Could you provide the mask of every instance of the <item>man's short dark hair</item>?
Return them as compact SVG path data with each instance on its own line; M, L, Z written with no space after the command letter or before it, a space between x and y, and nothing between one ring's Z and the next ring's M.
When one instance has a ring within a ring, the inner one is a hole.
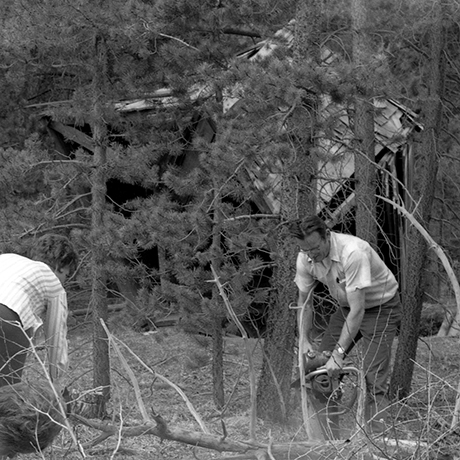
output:
M71 272L75 272L78 261L78 256L72 244L68 238L64 236L55 234L46 234L37 239L33 244L29 255L31 259L46 263L52 269L61 269L68 266Z
M325 240L327 234L328 228L326 224L322 219L315 215L314 216L310 216L292 223L289 227L289 231L292 236L298 239L302 240L309 236L315 232L319 233L320 237Z

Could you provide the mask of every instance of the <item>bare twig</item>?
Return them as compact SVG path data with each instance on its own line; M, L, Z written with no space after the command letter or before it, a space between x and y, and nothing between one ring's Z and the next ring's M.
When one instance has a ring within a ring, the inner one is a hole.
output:
M158 373L152 369L139 358L127 345L119 339L112 335L113 340L115 340L119 343L123 345L127 350L140 364L157 378L161 380L170 386L177 391L184 401L186 403L187 407L201 428L204 433L209 433L208 429L190 401L183 391L175 384L165 377Z
M117 452L119 451L121 443L122 438L121 433L121 429L123 425L123 413L121 403L120 401L120 409L119 413L120 421L120 426L119 431L117 436L117 440L115 448L113 450L110 460L113 460Z
M130 379L133 386L138 406L144 422L146 423L150 421L150 418L143 402L141 393L138 382L132 370L128 364L126 360L114 339L114 336L110 332L107 327L104 321L101 319L101 323L114 350L117 354L123 367L124 367Z
M269 441L267 450L268 456L270 460L276 460L273 455L272 450L273 440L271 431L270 429L269 436Z
M261 38L261 36L260 32L241 29L234 28L230 27L225 27L220 29L220 32L224 34L244 36L254 38ZM215 31L210 29L197 29L197 31L207 33L215 33Z
M59 393L63 388L56 388L56 386L53 382L46 366L44 362L41 358L35 345L32 338L28 338L29 342L29 349L31 353L37 361L39 365L42 370L52 392L54 397L58 403L59 407L59 411L63 418L64 422L62 426L64 428L68 431L73 442L84 459L86 455L81 444L79 443L71 426L68 420L65 408L64 407L61 395ZM53 420L54 423L59 424L59 421Z
M402 206L383 196L375 196L390 204L408 219L413 226L417 229L429 244L430 250L432 248L441 261L452 285L456 299L457 311L455 318L452 318L452 322L448 327L444 327L442 333L437 335L458 335L460 331L458 326L460 323L460 286L454 271L447 257L441 248L433 239L425 229L411 213ZM460 413L460 404L458 410Z
M250 214L246 215L242 215L224 219L224 222L228 222L240 220L245 219L250 219L263 218L280 220L280 216L276 214Z

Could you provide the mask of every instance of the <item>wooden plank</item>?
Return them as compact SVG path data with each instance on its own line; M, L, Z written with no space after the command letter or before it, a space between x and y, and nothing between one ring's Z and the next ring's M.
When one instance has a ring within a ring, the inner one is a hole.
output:
M64 124L60 122L54 121L50 121L49 127L57 132L61 133L66 139L77 143L88 150L92 152L94 151L94 146L93 139L79 130L70 126Z

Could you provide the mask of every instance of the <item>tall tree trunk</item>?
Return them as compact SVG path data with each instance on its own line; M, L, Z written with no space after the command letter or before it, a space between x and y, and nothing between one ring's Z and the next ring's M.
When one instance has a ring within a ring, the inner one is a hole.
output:
M424 103L422 121L424 128L420 145L420 157L425 160L420 189L421 193L419 199L415 216L425 228L428 228L434 196L436 179L438 168L438 141L442 117L442 102L444 82L444 50L445 31L443 27L443 20L445 16L443 0L436 0L432 6L433 20L430 37L430 54L428 78L429 95ZM408 396L410 392L417 347L423 296L423 270L427 257L427 243L414 227L410 227L408 231L408 269L406 286L403 292L403 301L404 305L401 326L401 330L390 387L391 395L401 398Z
M368 65L372 60L369 48L369 38L366 33L367 15L367 0L351 0L351 6L353 25L353 62L358 71L359 79L357 83L354 101L354 114L353 125L354 129L355 167L355 188L356 210L355 220L356 226L356 235L366 240L376 249L377 245L376 202L375 196L376 190L375 149L374 124L374 112L372 82L372 76L369 72Z
M107 322L108 314L105 260L107 256L106 251L107 246L104 242L104 220L106 193L106 176L107 160L106 156L107 144L106 128L103 118L102 108L103 104L103 90L105 86L105 69L107 56L106 45L103 39L97 35L95 46L95 60L93 82L93 105L91 125L93 134L94 148L94 165L92 177L92 202L91 211L92 215L91 244L91 250L92 290L90 303L92 312L93 324L93 384L95 388L102 387L102 394L97 398L94 416L101 417L106 416L106 404L110 397L110 368L108 342L107 336L102 326L101 321Z
M213 329L212 334L212 365L213 387L213 397L215 405L218 409L222 409L225 403L224 384L223 347L223 335L222 324L224 317L222 310L222 300L216 285L213 288L210 313ZM222 261L222 250L221 246L222 228L221 201L219 193L219 184L214 180L213 220L212 243L212 254L211 258L213 267L219 272Z
M224 368L223 357L224 353L223 332L222 324L226 316L223 305L223 300L216 285L215 285L212 292L211 307L210 315L213 329L212 352L213 399L215 404L218 409L222 409L225 404L224 377ZM211 256L211 263L213 268L219 273L223 262L222 235L223 219L221 189L222 185L215 176L212 180L214 191L212 210L213 218ZM218 145L223 127L222 115L223 111L216 114L216 127L215 140L211 148L219 149ZM218 89L216 99L220 105L223 99L221 91Z
M293 281L295 271L296 249L288 235L285 226L281 226L277 238L277 267L273 279L276 294L272 296L267 324L267 336L264 343L264 361L258 387L257 404L259 416L282 422L288 415L290 388L294 359L293 353L295 342L296 321L294 312L287 307L296 300L296 290ZM293 122L289 127L292 133L293 152L291 159L286 159L283 177L281 204L281 222L288 222L315 213L314 193L311 184L314 173L313 161L310 152L313 145L312 134L315 130L317 117L317 101L315 96L305 95L311 99L307 102L303 99L299 102ZM294 65L318 65L320 59L319 44L319 29L323 0L298 1L296 16L296 23L294 47ZM304 81L298 83L302 86L307 86Z
M222 316L220 315L212 314L212 365L213 387L213 398L215 406L220 410L224 407L225 403L224 382L224 377L223 354L224 354L223 339ZM218 289L214 287L213 292L213 302L221 303L220 299L217 298L219 294L214 292Z

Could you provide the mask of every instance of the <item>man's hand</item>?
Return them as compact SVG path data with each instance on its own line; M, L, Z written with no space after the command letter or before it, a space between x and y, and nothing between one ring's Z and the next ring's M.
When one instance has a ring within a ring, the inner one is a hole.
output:
M308 336L304 338L304 340L298 345L300 345L302 349L299 349L300 354L305 354L309 352L309 351L313 352L316 350L315 349L311 340L309 336Z
M340 371L343 367L344 360L342 356L335 352L333 352L331 356L327 362L324 367L327 371L328 375L332 378L333 378L338 376Z

